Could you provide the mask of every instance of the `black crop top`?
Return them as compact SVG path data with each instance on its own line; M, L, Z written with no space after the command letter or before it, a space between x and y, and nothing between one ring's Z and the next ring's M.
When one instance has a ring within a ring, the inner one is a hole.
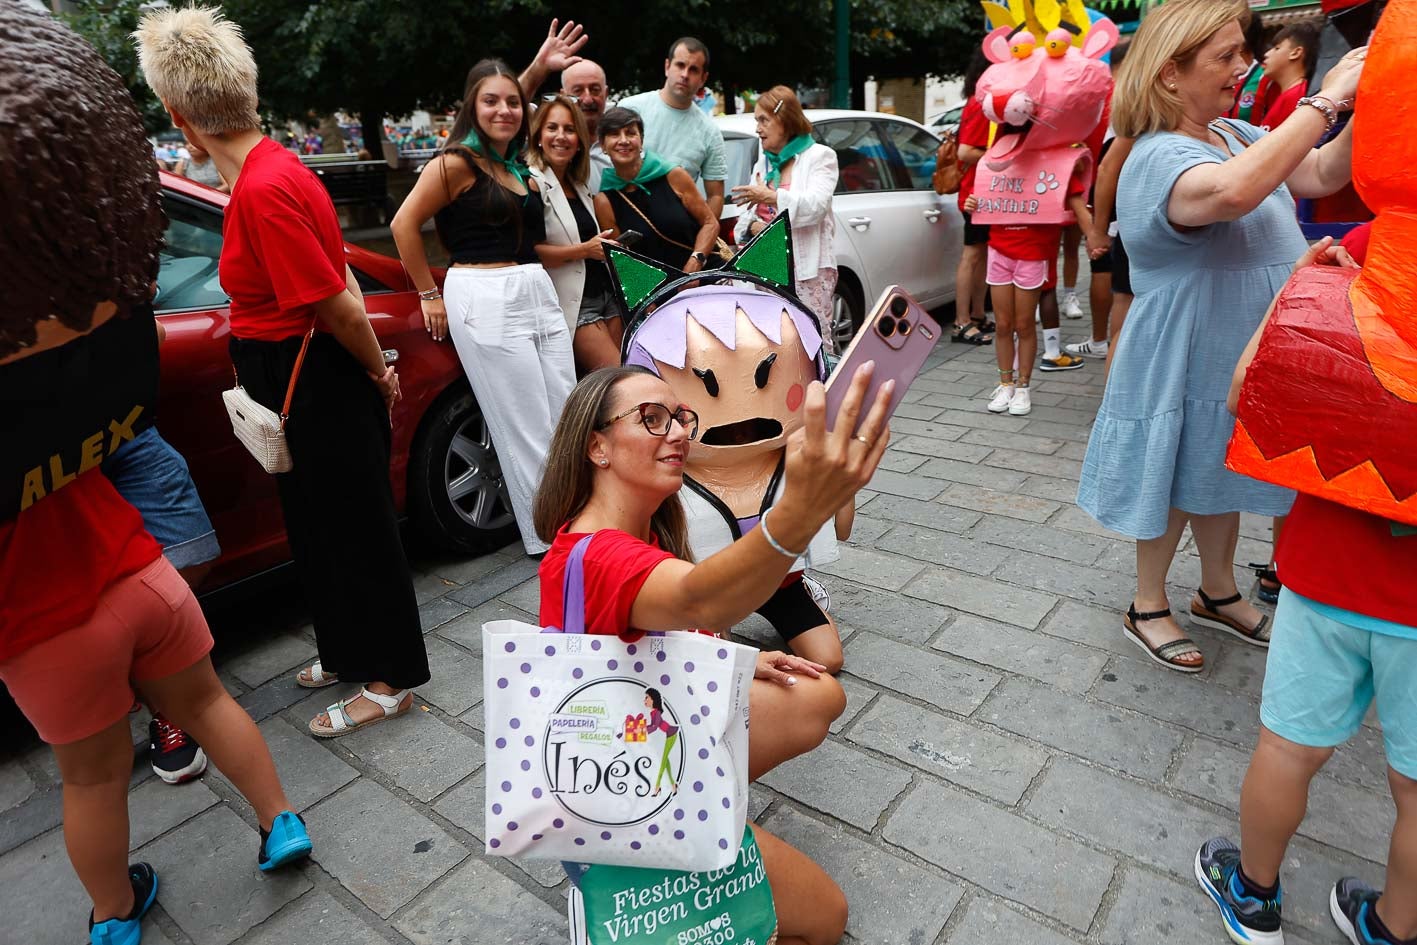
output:
M546 242L542 197L529 187L526 196L517 194L503 186L480 168L475 168L477 176L473 184L435 214L435 224L440 239L449 253L451 264L512 262L522 264L539 262L534 246Z

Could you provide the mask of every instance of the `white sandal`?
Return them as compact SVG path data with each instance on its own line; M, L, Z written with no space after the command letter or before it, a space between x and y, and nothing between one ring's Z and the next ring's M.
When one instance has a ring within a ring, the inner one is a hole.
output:
M412 690L405 689L391 695L384 695L362 688L357 698L361 697L380 707L382 714L358 723L346 712L346 706L349 700L341 700L327 708L326 713L329 719L329 726L320 726L314 718L309 724L310 733L317 737L326 738L340 737L386 719L396 717L406 713L412 706L412 699L407 707L400 709L400 705Z
M296 674L296 683L303 688L316 689L335 684L339 681L337 674L323 672L321 660L317 660L310 666ZM306 678L308 673L308 682Z

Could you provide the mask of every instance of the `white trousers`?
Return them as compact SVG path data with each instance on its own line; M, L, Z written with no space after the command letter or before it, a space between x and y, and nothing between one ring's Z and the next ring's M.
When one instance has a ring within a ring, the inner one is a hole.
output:
M565 401L575 383L571 338L550 277L539 263L491 269L449 267L444 289L451 338L489 428L524 546L529 554L543 553L549 546L535 535L531 501L539 484L549 444Z

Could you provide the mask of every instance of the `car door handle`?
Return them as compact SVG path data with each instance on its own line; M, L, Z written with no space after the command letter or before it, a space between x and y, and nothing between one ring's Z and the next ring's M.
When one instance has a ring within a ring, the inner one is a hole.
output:
M927 209L923 211L923 215L929 222L934 223L939 219L941 212L939 209Z
M847 224L856 227L868 228L872 222L870 217L858 217L848 218Z
M391 364L396 363L399 359L399 353L397 349L384 349L381 353L386 364Z

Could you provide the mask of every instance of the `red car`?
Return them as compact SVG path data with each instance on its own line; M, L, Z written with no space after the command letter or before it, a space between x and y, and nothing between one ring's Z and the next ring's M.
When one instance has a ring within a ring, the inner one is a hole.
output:
M284 564L290 559L275 483L234 438L220 394L234 382L228 349L230 307L217 278L226 195L163 171L163 202L169 221L154 305L167 336L161 351L161 394L156 421L165 438L186 458L224 553L201 589L209 592ZM399 261L346 244L347 260L363 290L367 311L388 360L397 364L404 399L394 409L391 477L396 504L420 536L446 549L475 555L504 545L516 538L515 522L490 435L452 345L432 341L424 327L415 288Z

